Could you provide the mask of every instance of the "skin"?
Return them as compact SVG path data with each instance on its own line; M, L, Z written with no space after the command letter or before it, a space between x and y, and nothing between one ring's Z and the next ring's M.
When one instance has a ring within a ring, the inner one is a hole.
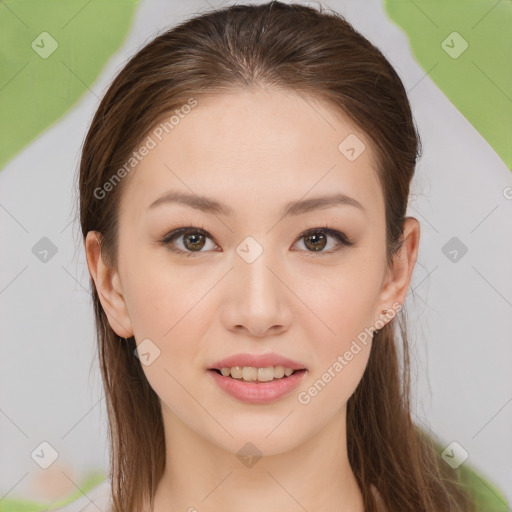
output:
M391 268L386 268L384 198L374 167L375 162L369 139L349 121L319 102L288 91L273 91L256 88L203 99L139 164L124 186L120 207L118 269L108 269L101 256L95 231L86 236L87 263L112 329L121 337L135 336L137 344L148 337L160 350L160 356L142 370L161 401L166 439L166 469L157 490L155 511L217 510L274 511L332 510L363 512L362 496L349 464L346 447L346 404L365 371L372 340L307 404L298 403L297 394L309 388L349 348L355 337L382 317L381 311L404 302L417 256L420 232L418 220L408 216L404 228L405 241ZM308 369L300 388L270 404L252 405L237 401L220 390L206 369L219 359L241 352L258 354L274 352L302 363ZM232 218L201 212L185 205L167 204L148 211L148 206L169 189L208 196L233 208ZM362 203L364 212L346 204L286 218L278 216L284 203L336 192L344 193ZM203 227L209 234L202 247L180 235L171 245L193 255L176 254L157 242L173 229L184 226ZM345 247L329 236L318 254L301 234L311 228L323 228L326 224L346 234L355 244ZM349 161L337 148L348 134L355 134L367 147L355 161ZM250 235L263 247L263 254L248 264L235 250ZM249 441L264 455L254 466L246 467L235 455Z

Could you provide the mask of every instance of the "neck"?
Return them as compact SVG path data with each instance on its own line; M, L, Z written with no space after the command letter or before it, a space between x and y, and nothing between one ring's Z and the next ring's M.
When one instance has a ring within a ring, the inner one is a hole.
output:
M154 512L195 511L207 512L243 510L247 512L259 512L263 510L285 510L291 512L334 510L341 512L364 512L361 492L349 463L346 448L346 408L342 409L325 427L291 450L260 457L240 459L237 454L227 450L198 435L163 405L164 422L166 439L166 467L157 488ZM247 440L241 440L237 445L244 446Z

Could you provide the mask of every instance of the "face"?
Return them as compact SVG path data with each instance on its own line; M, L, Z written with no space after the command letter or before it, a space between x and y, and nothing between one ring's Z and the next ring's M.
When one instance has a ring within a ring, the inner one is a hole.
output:
M346 403L364 374L372 342L368 330L395 301L403 302L412 265L393 277L386 269L384 199L375 169L375 157L365 134L323 104L291 93L257 89L202 99L160 142L143 158L125 183L120 206L118 267L111 280L112 288L99 295L112 327L122 337L134 336L148 364L141 365L149 382L161 401L165 421L183 426L209 442L234 453L249 440L268 456L293 449L345 414ZM247 385L244 397L232 395L219 382L228 379L211 370L217 362L235 354L261 355L271 354L295 361L302 370L291 376L295 384L287 389L281 381L243 384L236 380L237 389ZM192 196L196 204L160 199L169 192ZM248 388L267 386L266 399ZM219 204L206 210L200 196ZM309 201L339 195L341 201ZM351 144L339 146L349 135ZM285 387L284 394L276 395L279 386Z

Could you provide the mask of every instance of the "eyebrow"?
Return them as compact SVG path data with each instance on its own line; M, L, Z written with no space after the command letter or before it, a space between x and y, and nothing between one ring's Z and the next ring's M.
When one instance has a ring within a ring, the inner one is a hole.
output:
M216 215L233 216L233 210L228 206L208 197L176 191L169 191L154 201L147 209L151 210L162 204L182 204L204 212ZM281 212L281 217L294 216L307 213L314 210L330 208L336 206L351 206L366 212L363 206L358 200L341 193L336 194L316 197L297 201L293 201L285 204Z

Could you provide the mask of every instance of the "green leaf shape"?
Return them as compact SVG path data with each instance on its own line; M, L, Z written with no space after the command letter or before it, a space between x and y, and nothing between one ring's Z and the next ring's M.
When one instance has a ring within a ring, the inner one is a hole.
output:
M9 160L68 111L85 94L101 94L91 92L90 88L111 56L120 48L126 37L134 16L138 0L43 0L12 0L0 2L0 168L4 167Z
M512 1L508 0L407 0L384 0L385 9L388 15L407 35L414 56L425 71L456 107L485 139L510 169L512 169Z

